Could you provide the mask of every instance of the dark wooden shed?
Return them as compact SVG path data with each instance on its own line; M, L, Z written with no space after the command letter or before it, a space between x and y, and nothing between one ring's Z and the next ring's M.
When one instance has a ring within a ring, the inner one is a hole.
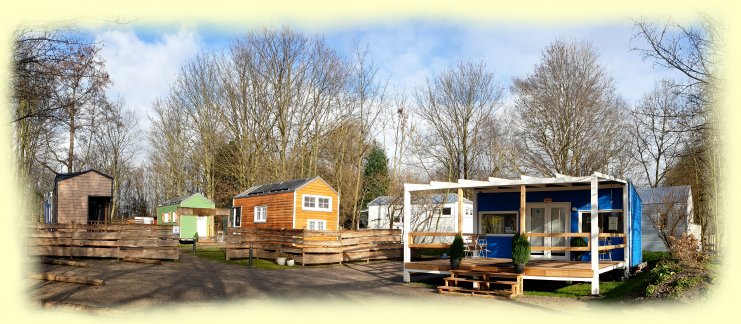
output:
M85 171L56 175L53 196L54 205L53 212L53 223L68 224L95 224L110 223L110 218L113 190L113 177L93 169Z

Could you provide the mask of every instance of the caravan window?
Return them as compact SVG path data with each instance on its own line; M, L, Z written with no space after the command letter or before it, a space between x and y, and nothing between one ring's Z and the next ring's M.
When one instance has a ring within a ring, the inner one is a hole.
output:
M623 211L611 211L607 212L601 211L599 213L599 233L623 233ZM581 233L589 233L591 228L591 213L588 211L583 211L580 213L581 219Z
M481 225L482 233L489 234L515 234L517 221L517 212L500 212L498 213L489 213L481 215Z

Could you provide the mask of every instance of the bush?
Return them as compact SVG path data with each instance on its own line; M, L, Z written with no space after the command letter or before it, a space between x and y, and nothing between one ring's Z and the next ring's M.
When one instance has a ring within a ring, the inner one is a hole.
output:
M702 266L703 256L701 252L698 240L692 235L683 234L677 238L670 236L668 239L670 247L669 251L672 257L679 262L680 265L692 268L698 268Z
M525 264L529 259L531 251L530 246L528 239L523 235L517 234L513 237L512 244L512 257L513 263L521 264Z
M465 251L463 239L461 235L456 235L449 249L448 254L451 259L462 259L465 255Z

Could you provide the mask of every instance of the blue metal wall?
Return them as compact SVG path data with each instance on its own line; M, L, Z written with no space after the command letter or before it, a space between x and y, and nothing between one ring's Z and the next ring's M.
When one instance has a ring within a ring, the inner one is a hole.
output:
M572 205L570 227L571 232L577 232L579 224L578 211L583 211L590 210L590 190L564 190L562 191L555 191L527 192L526 197L526 202L543 202L545 198L550 198L554 202L568 202ZM478 212L497 211L519 211L520 205L520 192L505 192L503 193L479 193L477 198L478 208ZM612 209L623 209L623 193L621 188L611 188L598 190L598 208L601 210ZM511 258L511 244L512 236L487 236L488 241L487 248L490 252L487 256L497 258ZM623 249L614 249L611 256L615 260L623 260ZM618 244L617 240L612 243ZM621 239L618 240L622 243Z

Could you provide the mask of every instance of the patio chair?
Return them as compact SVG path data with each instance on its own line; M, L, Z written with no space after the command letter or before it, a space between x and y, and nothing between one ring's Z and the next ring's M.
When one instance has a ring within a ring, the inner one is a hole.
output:
M599 261L611 261L612 259L611 254L611 250L605 250L603 251L599 251ZM609 237L605 238L599 240L599 246L607 246L611 245L611 241Z
M465 252L464 256L467 258L476 258L477 254L474 243L470 237L464 237L464 252Z
M477 250L479 257L485 258L488 257L488 253L491 252L487 247L488 247L488 240L486 236L482 236L484 237L479 237L477 240Z

